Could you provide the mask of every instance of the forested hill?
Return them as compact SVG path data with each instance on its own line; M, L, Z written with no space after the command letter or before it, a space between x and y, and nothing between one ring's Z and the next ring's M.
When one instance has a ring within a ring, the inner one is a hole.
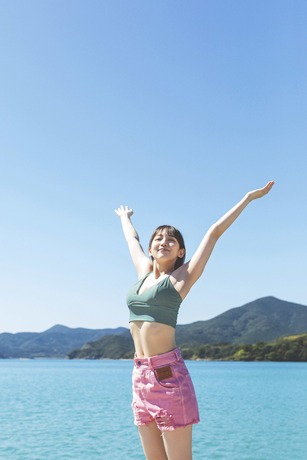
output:
M204 321L200 321L187 325L177 327L177 343L182 344L187 343L191 344L208 343L229 343L252 344L261 341L268 342L284 336L300 334L307 332L307 307L305 306L281 300L271 296L258 299L240 307L233 308L210 320Z
M190 324L177 326L177 344L185 349L186 357L190 357L196 354L195 348L205 344L254 344L260 342L271 342L281 337L297 335L307 333L307 307L289 302L279 300L273 297L266 297L254 301L240 307L234 308L210 320L197 322ZM96 342L87 344L82 349L76 350L69 354L69 358L89 358L93 359L106 358L128 358L133 356L133 346L131 338L125 334L125 336L106 336Z
M128 334L127 328L105 329L71 328L61 325L56 325L51 328L43 332L22 332L14 334L10 333L4 333L0 334L0 358L64 358L72 350L80 347L87 342L95 341L106 335Z

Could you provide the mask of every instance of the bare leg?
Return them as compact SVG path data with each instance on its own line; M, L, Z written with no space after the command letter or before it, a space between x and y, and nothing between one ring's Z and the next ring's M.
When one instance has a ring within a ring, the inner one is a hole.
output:
M163 431L163 438L165 449L167 456L166 458L169 460L192 460L192 425L182 428L178 428L173 431Z
M139 432L144 452L147 460L168 460L165 450L161 431L157 427L156 422L151 423L143 426L139 426Z

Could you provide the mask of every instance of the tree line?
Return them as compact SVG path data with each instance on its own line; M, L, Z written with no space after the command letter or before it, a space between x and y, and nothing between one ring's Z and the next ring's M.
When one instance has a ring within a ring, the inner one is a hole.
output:
M229 344L204 344L191 347L183 345L181 349L184 359L188 359L195 360L199 359L218 360L247 361L274 361L287 362L291 361L296 362L307 362L307 334L282 338L272 342L259 342L255 344L245 344L241 345Z

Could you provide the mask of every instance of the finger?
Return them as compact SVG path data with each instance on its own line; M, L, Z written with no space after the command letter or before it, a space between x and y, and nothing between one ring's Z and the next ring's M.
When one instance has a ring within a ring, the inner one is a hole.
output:
M115 210L116 214L119 215L124 211L123 205L122 205L116 209Z
M272 180L271 182L270 180L266 186L267 191L271 190L271 189L273 186L275 182Z
M273 181L269 181L262 190L263 191L263 195L264 194L270 193L269 192L273 186L275 182Z

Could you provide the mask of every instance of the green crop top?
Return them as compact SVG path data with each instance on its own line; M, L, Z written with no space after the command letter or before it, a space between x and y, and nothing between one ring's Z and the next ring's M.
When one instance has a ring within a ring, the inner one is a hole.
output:
M130 313L129 322L134 321L141 321L156 322L168 325L176 328L178 313L182 299L180 295L173 285L170 280L170 275L164 278L156 284L150 287L144 292L140 294L138 293L142 284L149 275L149 273L132 286L127 295L127 303Z

